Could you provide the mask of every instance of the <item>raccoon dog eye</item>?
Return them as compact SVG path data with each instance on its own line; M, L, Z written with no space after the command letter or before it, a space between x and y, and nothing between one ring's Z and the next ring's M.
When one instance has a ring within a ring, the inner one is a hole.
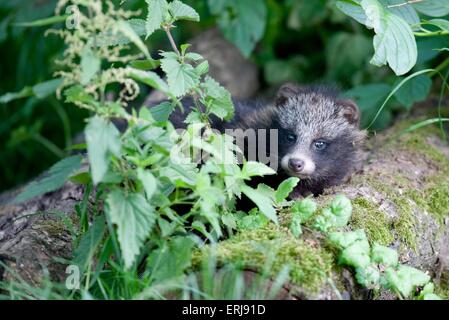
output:
M313 145L315 148L315 149L319 150L323 150L328 146L328 142L325 141L321 139L314 141Z
M290 133L289 132L286 136L287 141L292 143L296 141L297 140L297 136L294 134Z

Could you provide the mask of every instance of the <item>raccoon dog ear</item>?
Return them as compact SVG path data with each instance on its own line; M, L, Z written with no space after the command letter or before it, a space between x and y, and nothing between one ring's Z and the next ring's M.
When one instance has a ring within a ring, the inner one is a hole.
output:
M352 100L348 99L344 99L342 100L338 100L337 103L340 108L339 112L340 112L341 115L347 119L349 123L359 126L360 122L360 112L359 108L356 103Z
M282 85L278 91L277 94L276 101L276 105L283 105L290 98L294 96L303 91L303 87L300 86L292 83L287 83L283 85Z

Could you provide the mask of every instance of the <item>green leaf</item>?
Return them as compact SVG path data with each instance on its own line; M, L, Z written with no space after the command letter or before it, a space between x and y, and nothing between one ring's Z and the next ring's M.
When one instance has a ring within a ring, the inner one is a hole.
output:
M342 264L351 266L355 268L366 268L371 262L369 252L370 254L370 249L369 244L367 240L357 240L344 249L341 253L338 261Z
M375 53L371 61L373 65L380 66L388 64L397 75L402 75L410 71L417 61L417 47L411 27L400 17L388 11L376 0L362 0L361 5L368 17L365 24L369 28L373 28L376 34L373 40Z
M258 176L271 175L276 173L274 170L262 163L254 161L248 161L243 164L242 171L241 171L243 179L247 179L254 176Z
M259 209L261 213L265 215L269 219L278 225L277 215L276 217L276 212L273 206L273 200L268 196L266 194L261 188L254 189L246 185L242 185L241 188L242 193L246 195L249 199L255 203Z
M101 66L101 61L98 57L92 50L90 47L86 46L83 50L81 57L81 61L80 65L81 69L81 81L80 81L82 85L87 85L94 77L100 70Z
M403 265L399 265L399 266L396 270L392 268L387 268L385 272L386 286L387 284L388 288L400 293L404 297L409 297L412 293L415 287L422 286L426 285L430 280L430 276L421 271L411 267Z
M95 253L102 240L106 230L106 225L104 215L100 215L95 217L87 232L83 234L78 246L73 253L74 257L73 259L73 263L79 266L81 270L86 270L84 269L91 263Z
M111 161L111 155L120 156L121 143L120 140L120 134L116 127L110 122L98 116L95 116L90 119L85 129L86 143L87 141L88 156L92 174L92 179L95 185L103 180L103 178L108 170L110 159Z
M144 71L136 69L130 68L128 68L128 73L130 77L136 80L146 84L153 88L161 91L165 93L169 92L169 88L166 82L156 73L152 71Z
M145 199L141 194L135 194L131 193L125 194L120 190L115 189L109 193L106 200L107 206L107 211L112 223L117 226L117 233L122 255L126 269L130 269L134 264L142 246L145 240L150 234L155 221L155 216L154 209Z
M145 56L147 59L152 60L152 59L147 47L139 36L127 21L118 21L116 25L117 30L120 32L127 38L136 45Z
M238 228L240 231L247 230L254 230L259 229L265 226L269 223L269 220L264 215L260 214L258 209L254 209L255 213L252 213L252 209L248 215L244 214L243 216L238 219L237 224Z
M179 97L184 95L190 90L195 87L199 84L199 77L196 73L192 65L184 63L181 63L177 60L166 56L164 52L162 55L165 56L161 61L161 66L163 70L166 74L169 87L171 92L174 96Z
M58 23L65 22L69 16L70 15L64 15L62 16L55 16L47 18L37 20L29 22L25 22L15 23L15 25L25 27L37 27L51 25Z
M208 61L204 61L195 67L195 71L199 77L200 76L201 76L208 73L209 71L209 65Z
M294 189L298 183L299 182L299 178L295 177L291 177L281 182L281 183L278 187L275 194L275 202L279 204L280 203L284 201Z
M343 97L353 99L357 104L361 110L362 116L361 126L365 127L369 125L376 114L379 108L382 103L387 97L393 88L387 84L377 83L375 84L370 84L357 86L350 90L346 91L343 95ZM373 127L378 128L382 128L389 124L387 123L380 123L378 120ZM388 109L383 112L389 112Z
M26 86L21 91L13 93L7 93L1 96L0 97L0 103L6 104L14 100L30 97L34 95L37 99L43 99L50 95L54 93L59 86L63 83L61 78L56 79L49 80L37 84L32 87Z
M357 230L349 232L335 232L329 233L329 240L333 243L342 248L345 248L349 246L357 241L367 241L366 232L362 229L357 229Z
M159 122L163 122L168 121L170 115L173 111L175 107L172 103L171 103L167 101L161 103L156 106L149 108L149 110L151 114L155 121Z
M169 11L168 10L168 4L166 0L145 0L148 5L148 13L146 21L146 37L148 38L152 33L160 28L162 24L165 20Z
M130 61L130 66L133 68L141 70L146 71L152 70L156 68L160 65L160 61L152 59L147 59L145 60L135 60L131 62Z
M230 93L216 81L210 76L206 76L202 85L203 89L204 89L207 96L205 100L211 104L210 111L221 119L230 120L234 115L234 105Z
M178 20L182 20L199 21L200 17L196 11L191 7L185 4L178 0L175 0L169 3L169 10L172 16L176 21Z
M26 201L40 195L57 190L62 187L69 177L77 171L81 166L82 156L76 155L64 159L60 161L53 165L45 175L37 180L32 182L18 195L12 200L12 203L18 203Z
M87 93L81 85L76 85L69 88L64 91L64 96L65 94L66 98L65 102L70 103L83 103L95 106L98 106L99 104L93 96Z
M29 97L33 95L33 91L31 87L24 87L21 91L12 93L12 92L7 93L0 96L0 103L5 104L6 104L14 100L21 99L27 97Z
M421 75L408 80L395 94L395 98L404 106L408 109L412 107L414 103L422 101L426 99L429 94L432 85L432 81L428 75Z
M352 0L338 0L336 3L337 8L343 12L345 14L351 17L361 24L365 24L367 19L366 15L363 9L360 5L360 0L356 1Z
M443 31L445 31L449 32L449 21L444 19L434 19L427 21L423 22L423 24L426 24L433 25L437 27Z
M428 16L435 17L441 17L445 16L449 14L449 3L445 0L426 0L421 2L415 3L413 5L417 10L423 13Z
M370 289L378 289L380 285L380 272L378 268L374 266L370 265L364 268L357 268L356 271L356 276L355 276L358 283L364 287Z
M155 192L157 188L157 180L149 170L145 170L141 168L137 168L137 176L144 188L147 198L147 199L151 199L152 196Z
M62 84L63 80L62 78L55 78L57 79L53 79L40 83L37 84L32 87L32 90L35 96L39 99L43 99L56 92L57 88Z
M374 244L371 250L371 260L376 263L381 264L385 266L393 267L397 266L399 261L398 258L398 254L395 250L378 244Z
M302 233L301 222L301 220L299 216L293 216L290 225L290 230L295 237L299 237Z
M183 276L186 269L191 266L192 256L192 252L194 245L193 240L188 237L175 237L170 241L164 242L161 248L156 249L150 255L148 259L148 266L151 271L151 277L156 283L165 280L177 278Z
M342 195L338 195L333 200L330 207L324 209L321 215L316 218L315 226L320 230L325 232L332 228L337 228L346 226L351 216L352 212L352 207L351 203L349 199Z
M267 9L265 1L243 0L230 0L224 1L208 0L209 7L211 10L212 14L218 15L218 24L223 31L225 37L237 46L243 54L244 56L248 57L254 49L258 41L261 39L265 32L267 16Z
M308 198L298 201L297 200L291 208L291 212L293 216L298 216L303 223L310 219L316 210L317 208L316 202L312 199L311 198Z

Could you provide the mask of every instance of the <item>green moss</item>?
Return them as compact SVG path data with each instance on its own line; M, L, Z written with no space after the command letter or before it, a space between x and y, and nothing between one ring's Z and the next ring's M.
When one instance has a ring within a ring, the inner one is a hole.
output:
M426 179L426 183L427 187L422 190L412 189L407 191L407 195L421 208L426 210L438 221L440 225L444 225L444 219L449 216L449 184L443 177L439 176L431 176Z
M53 237L61 235L66 229L64 223L58 220L45 220L40 223L40 228L44 231L46 231L49 235Z
M194 265L198 266L200 261L207 256L213 251L213 255L216 256L220 264L229 263L239 264L243 267L257 270L261 270L269 264L271 272L271 276L275 277L286 264L290 269L290 281L312 292L317 292L330 276L333 264L333 257L331 253L326 251L316 243L309 242L293 237L288 231L270 224L269 226L259 229L251 231L246 231L238 234L228 240L221 242L212 247L208 247L202 251L195 254Z
M417 236L418 230L416 229L418 224L415 216L413 212L413 208L407 197L396 195L390 199L394 202L398 214L398 218L393 222L393 228L396 233L401 241L413 250L416 251L417 249Z
M409 247L413 250L417 250L417 227L418 223L413 211L413 204L410 200L407 192L400 194L398 190L390 185L387 181L382 181L383 177L371 175L364 178L366 183L379 192L387 199L389 199L394 204L398 217L389 226L391 237L395 233L401 242ZM388 224L385 217L383 222L376 221L372 221L374 217L366 215L360 219L367 217L371 218L370 222L381 226L382 227ZM379 238L384 240L389 240L389 238L384 238L380 235L386 234L383 228L379 228L375 226L372 232L382 231L382 234L378 235ZM373 210L369 203L362 203L362 205L367 206ZM365 223L365 231L370 228L368 223ZM404 179L403 184L401 187L407 186L407 183ZM382 215L378 215L380 220ZM397 177L391 177L395 180Z
M364 229L370 242L376 242L385 245L389 245L394 241L394 237L391 231L391 224L385 214L385 213L379 210L376 204L364 198L360 197L352 200L353 212L350 224L353 229Z

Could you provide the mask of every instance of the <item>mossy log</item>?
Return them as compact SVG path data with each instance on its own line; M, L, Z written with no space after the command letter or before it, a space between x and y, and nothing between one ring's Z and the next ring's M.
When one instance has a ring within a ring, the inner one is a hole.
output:
M449 145L442 137L440 130L436 127L427 127L413 132L399 135L405 129L418 120L400 121L390 129L369 140L366 161L362 172L355 174L349 183L328 190L316 199L320 206L325 206L337 194L344 194L352 200L353 214L348 229L364 228L370 241L389 246L398 250L401 262L427 272L435 279L438 293L448 298L449 276ZM241 233L216 245L215 252L220 262L239 262L245 265L249 273L257 271L272 258L273 263L271 267L274 276L284 264L290 265L290 284L284 288L288 293L282 297L306 299L395 299L395 296L385 291L375 294L368 290L361 289L353 278L353 271L339 265L335 249L329 245L322 234L306 227L301 238L295 238L288 229L290 214L287 210L279 213L281 226L270 225L264 228ZM11 280L11 270L33 284L38 284L47 272L53 280L64 280L65 268L59 259L70 259L72 251L71 237L67 227L76 223L75 205L83 198L83 187L68 183L60 190L19 205L10 205L6 203L17 192L9 192L0 196L0 235L0 261L9 268L0 273L1 281ZM194 261L199 259L204 252L195 254Z

